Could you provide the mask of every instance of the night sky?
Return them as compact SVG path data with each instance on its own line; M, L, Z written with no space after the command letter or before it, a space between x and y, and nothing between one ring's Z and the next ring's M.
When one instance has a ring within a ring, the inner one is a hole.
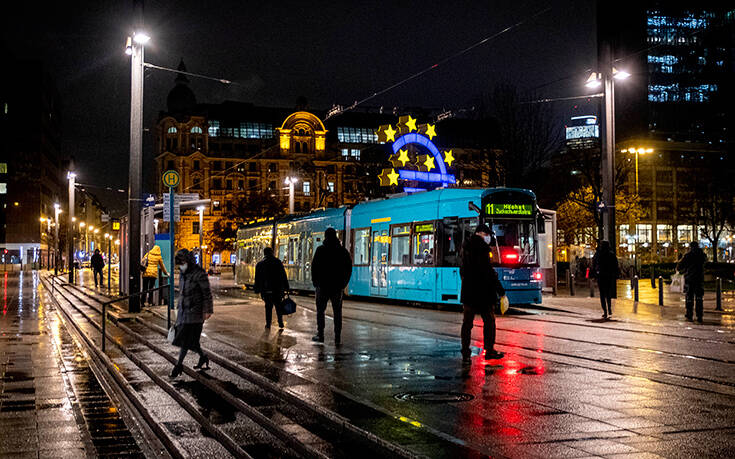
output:
M587 0L518 0L513 2L501 1L330 2L154 1L145 2L145 22L152 40L146 47L146 62L174 68L183 57L189 71L229 79L239 84L227 86L204 80L190 79L198 102L216 103L229 99L269 106L293 107L298 96L306 96L312 109L325 109L334 103L349 105L542 10L551 6L550 10L515 29L368 103L372 106L413 106L462 108L497 82L512 81L523 91L542 97L560 97L584 94L584 71L594 65L596 54L594 2ZM53 2L43 6L29 1L5 16L2 39L18 58L42 59L55 81L63 101L63 156L75 155L80 182L126 189L129 145L130 58L124 54L125 39L131 30L133 0L109 2ZM176 75L156 70L148 72L145 83L144 127L152 129ZM151 133L145 134L146 185L153 187ZM122 196L95 190L109 206L120 207ZM571 104L554 104L561 124L571 113Z

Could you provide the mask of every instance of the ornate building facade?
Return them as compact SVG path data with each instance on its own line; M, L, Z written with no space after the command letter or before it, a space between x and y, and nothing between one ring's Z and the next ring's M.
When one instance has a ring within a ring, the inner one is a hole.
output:
M205 234L214 228L215 223L238 213L244 203L267 200L279 203L283 213L287 211L289 190L286 180L291 177L296 179L294 190L294 212L305 212L315 208L346 205L400 191L396 188L381 188L378 178L381 169L388 164L388 152L375 132L380 125L396 123L399 114L380 110L343 113L324 122L317 112L305 110L305 102L298 103L296 109L260 107L247 103L227 101L220 104L198 104L185 76L180 73L167 101L168 110L160 114L155 130L155 152L157 177L167 170L177 170L182 177L176 193L197 193L202 198L211 198L211 206L204 211L203 230ZM439 137L443 131L456 133L451 139L455 159L454 170L459 186L494 186L491 174L481 172L482 149L467 138L463 148L461 139L469 122L455 119L436 124ZM199 247L199 217L194 211L183 212L177 232L177 246L191 248ZM205 262L230 263L229 252L224 250L220 253L205 249ZM158 194L165 192L162 182L158 181ZM178 70L186 71L182 61Z

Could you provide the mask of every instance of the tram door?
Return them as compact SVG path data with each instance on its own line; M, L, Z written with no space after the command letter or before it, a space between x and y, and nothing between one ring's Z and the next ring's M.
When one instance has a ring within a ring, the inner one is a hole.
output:
M370 290L371 296L387 296L388 282L388 258L390 243L389 229L388 225L374 225L372 228L372 249L370 269L371 280L370 281Z

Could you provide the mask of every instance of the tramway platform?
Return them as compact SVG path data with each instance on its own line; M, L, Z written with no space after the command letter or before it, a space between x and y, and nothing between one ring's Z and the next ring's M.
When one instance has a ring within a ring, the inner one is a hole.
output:
M459 338L461 316L457 313L350 299L345 301L342 346L334 346L330 308L324 345L309 340L315 331L315 309L313 296L291 296L298 303L297 313L286 318L286 329L264 329L263 302L224 275L210 278L215 296L215 314L204 326L203 347L212 354L227 357L266 377L284 391L412 454L433 457L708 457L731 457L735 449L735 325L729 312L717 313L706 307L704 325L685 323L681 306L663 307L620 299L613 304L614 320L601 321L598 298L545 297L543 307L512 308L509 315L498 318L497 349L506 353L505 359L485 362L481 355L481 319L473 330L474 356L470 365L461 364ZM166 307L153 307L139 319L165 326ZM87 286L81 289L94 297L102 294Z

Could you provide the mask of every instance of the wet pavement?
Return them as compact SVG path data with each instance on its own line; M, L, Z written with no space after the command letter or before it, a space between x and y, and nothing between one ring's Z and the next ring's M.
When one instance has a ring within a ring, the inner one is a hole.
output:
M461 320L459 313L351 300L345 302L342 346L333 345L331 317L327 321L326 344L310 342L315 326L313 296L292 296L299 306L295 314L287 318L286 330L264 330L264 310L259 298L234 286L229 276L211 278L216 299L214 316L204 326L203 347L238 361L276 381L293 394L338 413L369 432L431 457L491 456L498 457L729 457L735 456L735 322L730 312L719 313L706 306L704 325L685 323L681 304L662 307L620 299L613 303L614 320L601 321L597 298L544 298L544 306L511 310L509 315L498 318L498 350L507 353L505 359L486 362L479 356L481 334L479 318L473 331L475 350L472 365L461 364L458 339ZM155 308L161 316L166 308Z
M61 321L47 292L40 283L39 272L1 273L3 296L2 315L0 319L0 433L0 457L59 457L120 456L131 457L142 456L141 451L113 404L102 388L91 370L86 356L73 340Z

